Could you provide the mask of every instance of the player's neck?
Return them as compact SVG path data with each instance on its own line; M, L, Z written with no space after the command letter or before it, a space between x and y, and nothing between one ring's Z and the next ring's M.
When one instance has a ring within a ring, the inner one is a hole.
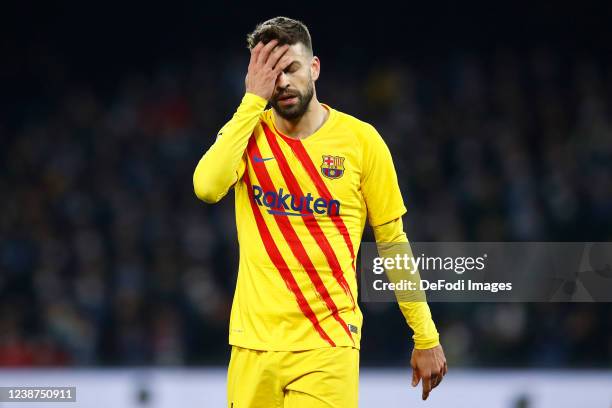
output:
M304 139L316 132L325 122L328 118L329 112L317 99L315 94L309 104L306 113L296 120L288 120L280 116L273 109L274 122L277 129L286 136L297 139Z

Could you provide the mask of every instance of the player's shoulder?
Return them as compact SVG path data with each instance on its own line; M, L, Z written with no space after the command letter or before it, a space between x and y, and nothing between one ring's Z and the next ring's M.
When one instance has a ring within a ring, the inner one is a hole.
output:
M381 137L374 125L345 112L335 110L337 115L337 122L338 126L345 127L362 143L369 144L375 141L381 140Z
M378 133L374 125L364 120L358 118L348 113L335 109L337 116L337 121L340 126L344 126L349 128L355 132L359 136L366 137L370 137Z

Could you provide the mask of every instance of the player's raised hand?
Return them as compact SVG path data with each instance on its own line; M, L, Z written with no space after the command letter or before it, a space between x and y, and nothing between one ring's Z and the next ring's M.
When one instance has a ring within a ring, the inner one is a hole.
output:
M271 98L274 92L277 77L292 61L285 55L290 46L286 44L277 47L278 40L274 39L265 44L259 42L251 51L250 61L246 78L245 77L246 92L253 93L262 97L267 100Z
M427 399L431 390L440 384L448 369L444 352L441 345L428 349L414 349L411 358L411 365L413 370L412 377L412 386L416 387L421 379L422 381L422 399L425 400Z

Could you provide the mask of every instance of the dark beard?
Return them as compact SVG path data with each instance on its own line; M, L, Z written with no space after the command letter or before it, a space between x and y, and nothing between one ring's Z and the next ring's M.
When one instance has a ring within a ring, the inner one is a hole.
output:
M287 107L282 107L278 104L278 100L275 98L270 101L270 104L281 117L287 120L292 121L296 120L300 118L306 113L309 104L314 94L314 88L311 81L308 87L305 94L297 94L298 101L295 105Z

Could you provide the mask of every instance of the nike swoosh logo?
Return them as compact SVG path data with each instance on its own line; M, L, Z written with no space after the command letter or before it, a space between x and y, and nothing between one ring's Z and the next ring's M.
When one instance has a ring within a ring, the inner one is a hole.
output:
M253 160L255 163L259 163L274 159L274 157L262 158L258 156L253 156Z

